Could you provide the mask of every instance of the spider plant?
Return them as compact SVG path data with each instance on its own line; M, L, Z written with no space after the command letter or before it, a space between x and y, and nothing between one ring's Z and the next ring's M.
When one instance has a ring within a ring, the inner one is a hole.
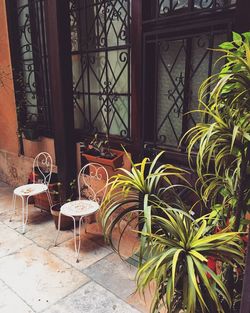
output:
M227 302L230 308L232 301L230 295L223 281L207 266L208 258L212 256L226 264L231 264L236 263L240 265L243 263L243 255L239 233L229 231L230 226L216 233L213 233L214 227L210 223L211 219L209 215L196 219L180 211L162 207L163 216L151 216L151 223L157 225L158 230L153 234L149 232L140 232L145 239L145 245L141 247L141 262L136 276L138 289L142 294L151 282L154 287L154 295L151 307L151 312L159 312L164 305L170 313L179 312L182 308L186 313L203 312L225 312L222 303L221 299Z
M221 59L226 60L220 72L208 78L201 86L199 92L199 108L195 111L200 113L201 117L201 122L189 130L184 137L188 142L188 156L192 167L192 153L197 151L196 164L196 169L200 179L203 184L203 192L208 193L214 189L220 193L224 188L222 184L220 188L213 189L218 178L222 181L231 180L226 183L227 186L234 185L234 198L238 199L234 206L236 216L234 229L238 231L241 218L245 215L249 198L248 175L250 155L250 33L238 34L233 32L233 41L222 43L217 51L223 53Z
M188 173L179 168L169 164L159 164L160 159L164 152L160 152L151 162L148 158L144 158L142 162L138 163L134 163L127 153L126 154L130 161L131 165L131 171L121 168L120 173L112 177L109 183L109 190L103 202L101 209L102 222L105 236L116 251L116 249L112 243L112 234L115 228L125 216L127 219L127 227L133 218L134 220L133 212L138 212L141 217L146 217L146 223L144 223L144 229L151 233L151 215L156 213L157 210L155 204L161 202L163 198L168 196L171 194L175 194L174 198L176 202L176 206L178 206L178 197L175 193L171 179L172 178L178 179L186 185L188 189L188 183L183 175ZM182 186L180 183L178 186Z
M195 111L200 113L201 117L201 122L187 132L184 138L188 141L188 155L191 167L193 166L192 159L192 153L197 154L195 166L202 186L201 190L205 199L212 195L217 203L214 208L220 207L220 214L222 210L227 217L226 221L230 215L235 216L234 221L233 230L238 231L242 226L246 211L249 210L250 198L249 178L250 160L250 32L241 34L233 33L233 41L222 43L216 51L220 52L224 55L218 60L224 60L225 64L222 67L220 72L208 78L201 86L199 92L199 108ZM233 267L229 265L225 279L226 283L232 296L235 284L233 280Z

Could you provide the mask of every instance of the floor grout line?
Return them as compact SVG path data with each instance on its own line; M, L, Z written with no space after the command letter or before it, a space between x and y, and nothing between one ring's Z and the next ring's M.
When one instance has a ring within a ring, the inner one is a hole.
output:
M40 313L44 312L63 300L68 297L69 297L76 292L81 288L93 282L97 284L109 292L115 297L122 301L125 304L133 308L139 312L144 312L140 308L136 308L133 304L127 302L127 300L130 296L134 294L134 292L130 294L125 300L123 299L106 286L105 287L102 283L91 277L85 272L91 267L104 260L112 255L117 255L110 246L100 243L92 238L85 238L88 240L103 248L108 249L109 253L100 259L94 262L85 268L81 270L76 267L61 257L51 250L54 247L52 243L48 248L42 246L33 239L28 237L24 234L20 233L18 230L21 226L14 228L10 227L9 225L4 222L0 221L4 225L18 234L23 236L31 242L17 251L16 251L7 255L0 257L3 258L10 255L19 253L23 249L32 245L40 248L48 252L57 258L61 261L66 265L84 275L88 280L84 283L55 302L51 304L46 308L39 311L35 311L32 307L7 284L0 278L0 282L1 281L15 294L35 313ZM73 238L69 239L62 240L59 245L65 244L67 241L71 241ZM136 267L130 264L129 264L129 266ZM71 229L72 235L73 233Z
M24 300L26 299L24 299L11 287L2 279L0 277L0 281L10 290L20 299L33 311L31 312L38 313L38 312L34 310L36 309L32 309L34 308ZM11 311L10 313L12 313Z

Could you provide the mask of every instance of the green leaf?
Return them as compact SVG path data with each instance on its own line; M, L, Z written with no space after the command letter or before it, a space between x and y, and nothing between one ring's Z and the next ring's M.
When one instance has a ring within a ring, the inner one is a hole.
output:
M218 46L223 49L230 50L235 49L235 47L233 43L229 42L224 42Z
M235 32L233 32L233 40L239 47L242 43L242 39L241 35Z
M250 43L250 32L246 32L241 34L243 35L243 36L246 40L249 45Z

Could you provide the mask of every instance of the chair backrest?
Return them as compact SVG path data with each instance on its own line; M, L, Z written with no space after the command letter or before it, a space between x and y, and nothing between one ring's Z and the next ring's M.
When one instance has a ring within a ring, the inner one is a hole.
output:
M84 193L85 197L89 199L97 202L100 204L105 196L106 194L108 182L108 175L107 171L105 167L97 163L89 163L83 167L80 171L78 177L78 191L79 199L83 198L82 197L82 193Z
M40 152L35 158L33 164L33 183L37 182L36 181L36 177L35 173L36 173L40 176L41 182L47 185L49 185L51 177L52 171L52 159L49 153L45 152Z

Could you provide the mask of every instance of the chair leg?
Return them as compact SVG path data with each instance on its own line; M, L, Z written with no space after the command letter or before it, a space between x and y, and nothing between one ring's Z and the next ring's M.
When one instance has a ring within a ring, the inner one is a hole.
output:
M25 204L25 200L23 196L21 196L22 204L22 232L24 235L25 231L25 212L26 211Z
M23 197L23 206L24 204L23 209L24 207L23 212L23 234L25 233L25 229L28 221L28 215L29 211L28 213L29 207L28 208L29 195L28 198L27 196L25 200Z
M53 205L51 197L49 190L47 190L46 193L47 195L50 208L51 210L52 205Z
M12 203L12 212L10 217L9 222L12 222L12 218L14 214L15 216L16 212L16 196L13 192Z
M79 222L79 238L78 245L77 254L77 258L76 262L79 263L79 256L81 244L81 227L82 221L84 217L85 216L81 216ZM76 245L75 246L76 248Z
M61 212L59 212L58 223L57 227L58 231L57 229L57 235L54 242L54 246L56 246L57 240L59 235L61 223Z
M75 253L77 258L76 262L78 263L79 262L77 252L78 251L77 246L77 241L76 243L77 239L76 225L76 221L74 217L72 216L71 216L73 220L74 226L74 239Z

